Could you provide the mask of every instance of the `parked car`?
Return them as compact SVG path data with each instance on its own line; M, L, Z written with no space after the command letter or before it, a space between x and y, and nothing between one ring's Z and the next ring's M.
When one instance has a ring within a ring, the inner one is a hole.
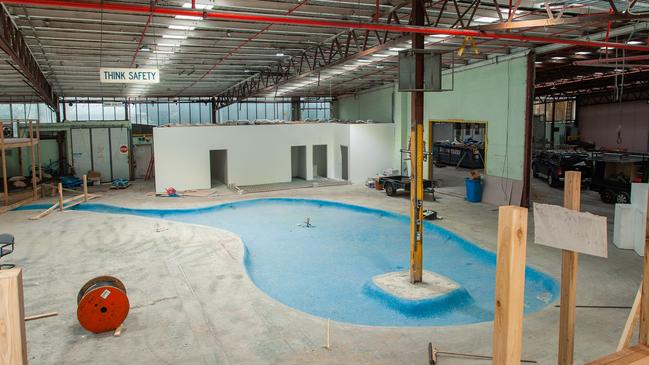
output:
M581 171L582 185L587 185L590 183L592 174L592 162L588 154L570 152L548 151L543 151L536 156L533 160L532 165L533 176L536 178L542 178L546 180L549 185L555 187L563 184L566 171Z
M599 192L602 201L611 204L613 203L624 204L630 203L631 183L646 183L649 179L649 155L641 153L613 152L594 153L592 160L593 162L593 168L591 190Z

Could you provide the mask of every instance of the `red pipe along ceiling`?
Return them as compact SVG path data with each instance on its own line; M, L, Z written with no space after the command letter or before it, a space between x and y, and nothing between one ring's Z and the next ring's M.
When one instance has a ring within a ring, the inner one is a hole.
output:
M152 10L150 6L132 5L105 3L95 3L76 1L46 0L2 0L1 3L63 8L97 10L132 13L150 14L174 16L178 15L193 16L219 20L264 23L297 25L317 27L352 29L359 29L375 31L385 31L401 33L442 34L454 36L471 36L475 38L500 39L528 42L551 43L587 47L604 47L649 52L649 46L645 46L593 41L587 41L572 39L543 37L506 33L485 32L476 30L438 28L404 25L384 24L355 22L322 20L284 16L262 15L220 12L211 12L174 8L158 7Z

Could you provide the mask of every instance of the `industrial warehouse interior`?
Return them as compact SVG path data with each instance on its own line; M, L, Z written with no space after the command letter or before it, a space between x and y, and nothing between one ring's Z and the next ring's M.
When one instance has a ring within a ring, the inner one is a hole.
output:
M649 278L649 260L644 260L649 238L649 1L639 0L0 0L0 364L498 364L649 364Z

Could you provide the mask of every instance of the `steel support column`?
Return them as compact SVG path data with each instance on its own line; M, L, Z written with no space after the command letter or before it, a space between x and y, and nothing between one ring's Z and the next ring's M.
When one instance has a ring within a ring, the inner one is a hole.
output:
M532 138L534 106L535 69L535 56L534 52L530 52L527 56L527 69L526 92L525 118L524 137L525 138L524 145L523 176L523 184L521 202L521 207L530 207L531 185L531 179L530 175L531 165L531 152Z
M423 201L424 197L423 190L423 129L424 95L423 91L412 91L411 96L411 117L410 152L411 168L410 177L411 181L410 196L411 203L410 216L410 280L412 284L422 282L423 260ZM420 53L415 53L415 88L421 90L424 86L424 55ZM425 21L425 10L423 0L412 0L412 16L413 24L417 26L423 26ZM424 49L424 34L412 33L412 49L417 50Z

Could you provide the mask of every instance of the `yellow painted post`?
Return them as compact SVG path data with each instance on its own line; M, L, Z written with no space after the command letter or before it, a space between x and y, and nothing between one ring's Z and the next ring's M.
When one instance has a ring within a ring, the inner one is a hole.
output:
M496 280L494 316L493 347L493 365L520 365L521 359L522 330L524 297L526 248L528 209L515 206L504 206L499 208L498 228Z
M573 365L574 359L574 344L576 313L576 286L578 263L578 253L573 251L566 250L562 250L561 292L560 305L559 341L558 362L559 365ZM579 211L580 207L581 173L576 171L568 171L565 176L564 197L564 207L572 210Z

